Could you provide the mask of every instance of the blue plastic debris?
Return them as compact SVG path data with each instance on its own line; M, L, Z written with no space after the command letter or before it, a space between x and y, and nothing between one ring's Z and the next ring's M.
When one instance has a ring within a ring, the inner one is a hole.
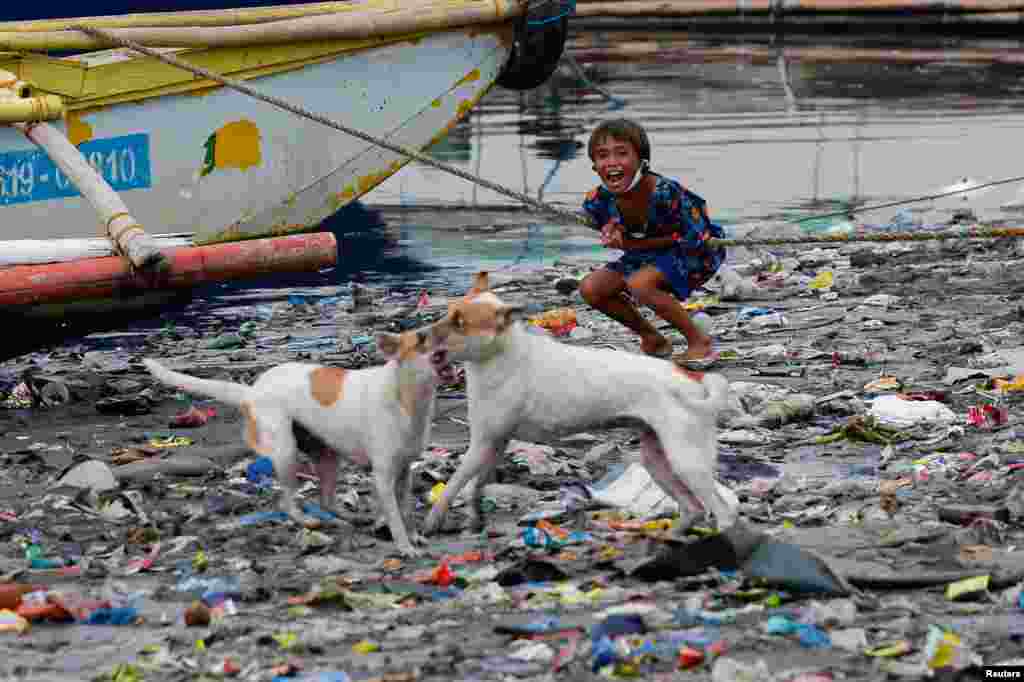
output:
M802 646L809 648L823 648L831 646L831 640L828 634L814 625L805 624L798 627L798 639Z
M247 467L247 477L249 481L259 484L274 476L274 469L272 460L268 457L259 457Z
M592 671L596 672L608 665L613 664L616 660L616 653L614 644L609 637L603 636L594 643L592 647Z
M297 677L290 676L286 677L282 676L276 676L272 678L272 682L351 682L350 678L346 673L338 671L332 672L325 672L305 674Z
M278 510L272 511L263 511L250 513L240 518L238 522L240 526L249 526L270 521L276 521L285 522L289 519L285 512ZM322 510L317 506L311 503L304 503L303 510L305 514L312 516L321 520L330 521L337 519L337 517L334 513Z
M133 607L119 607L115 608L103 607L91 612L84 620L85 624L98 625L127 625L133 623L138 617L138 611Z

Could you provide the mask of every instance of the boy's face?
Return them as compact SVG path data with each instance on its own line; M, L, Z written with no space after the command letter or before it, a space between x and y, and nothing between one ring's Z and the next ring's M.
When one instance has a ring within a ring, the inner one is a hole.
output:
M640 166L640 159L637 151L629 141L607 136L595 143L593 147L593 160L595 169L604 184L612 193L617 194L625 192L629 187Z

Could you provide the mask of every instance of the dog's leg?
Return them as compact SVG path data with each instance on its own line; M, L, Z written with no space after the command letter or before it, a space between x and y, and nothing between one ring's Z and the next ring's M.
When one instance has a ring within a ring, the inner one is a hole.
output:
M677 503L680 517L679 531L684 532L692 526L704 510L703 506L700 502L690 491L684 482L678 478L669 465L666 455L655 433L648 430L641 435L640 449L642 463L658 486Z
M420 552L414 548L407 533L407 530L396 492L401 472L395 467L402 467L405 462L397 462L391 453L378 452L370 452L372 462L378 463L374 466L374 474L379 508L379 512L387 521L393 541L401 555L411 558L420 557ZM409 471L406 464L405 469Z
M478 473L469 484L468 512L469 516L468 525L470 529L478 532L484 529L485 523L482 506L483 491L486 485L493 482L496 478L496 472L500 454L505 452L507 445L507 441L502 441L495 444L492 450L493 456L486 458Z
M738 513L721 494L714 476L714 467L716 459L716 449L714 441L701 443L699 434L695 443L694 434L688 434L677 428L671 422L667 421L654 427L667 465L672 472L714 517L719 530L725 530L735 523ZM680 445L688 442L693 446L688 450Z
M336 493L338 474L339 455L333 448L325 446L321 450L316 461L316 469L320 484L320 506L323 511L332 512L336 511Z
M400 512L411 543L415 545L425 545L426 541L419 532L415 530L416 526L414 518L415 504L415 499L413 495L413 478L411 467L407 465L399 473L395 487Z
M435 533L440 529L451 503L466 484L485 470L494 469L499 453L493 442L486 442L478 440L471 442L470 449L464 456L459 466L442 493L440 498L436 501L423 524L423 531L425 535L430 535Z
M268 456L272 460L276 477L281 488L280 508L296 523L303 524L305 519L296 502L296 496L299 486L297 475L297 446L289 417L274 407L250 404L244 411L247 420L246 429L247 444L257 453Z

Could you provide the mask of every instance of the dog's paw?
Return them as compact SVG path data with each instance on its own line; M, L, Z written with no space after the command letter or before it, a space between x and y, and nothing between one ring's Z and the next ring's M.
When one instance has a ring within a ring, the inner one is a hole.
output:
M414 532L410 534L410 541L413 546L426 547L429 543L427 539L420 533Z

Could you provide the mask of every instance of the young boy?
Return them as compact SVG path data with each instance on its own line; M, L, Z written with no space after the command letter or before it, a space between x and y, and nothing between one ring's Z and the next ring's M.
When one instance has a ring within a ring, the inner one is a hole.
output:
M724 231L708 219L705 201L675 181L649 170L650 145L645 131L639 124L626 119L605 121L592 132L588 146L588 153L602 184L587 195L582 208L601 228L603 245L625 251L621 258L588 275L579 286L582 296L590 304L640 335L642 352L661 357L672 356L672 342L660 334L621 294L628 289L640 304L648 306L682 333L687 342L687 350L681 363L693 369L707 369L718 359L710 338L695 325L680 303L714 274L725 259L725 248L708 248L704 242L710 238L724 238Z

